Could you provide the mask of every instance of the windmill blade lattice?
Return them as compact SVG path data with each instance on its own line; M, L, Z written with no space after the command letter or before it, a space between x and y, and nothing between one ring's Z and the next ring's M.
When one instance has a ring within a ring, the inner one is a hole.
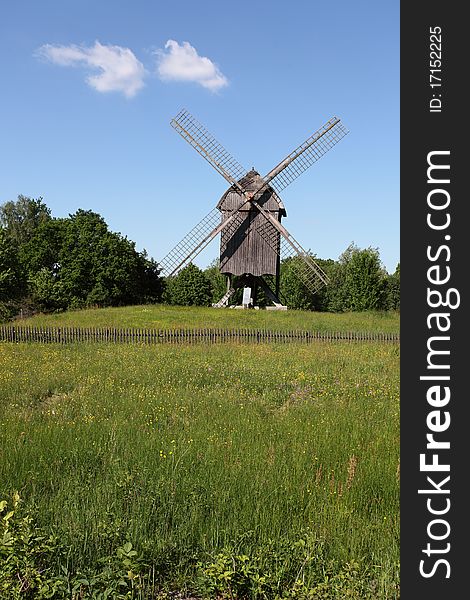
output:
M314 260L309 253L305 251L290 233L286 238L282 232L280 236L273 224L267 220L262 225L258 226L256 231L279 257L282 261L290 259L291 267L297 277L313 295L316 293L324 286L328 284L329 280L328 276Z
M174 275L186 264L204 249L217 234L221 219L220 211L215 208L202 219L160 262L161 272L162 276L170 276Z
M207 130L204 126L200 123L187 111L183 108L171 121L172 126L196 151L220 173L231 185L235 185L239 190L244 192L238 182L247 172L225 149Z
M277 193L279 193L318 160L344 137L349 132L347 129L337 117L333 117L303 143L291 153L269 173L263 178L264 182L263 187L269 185L274 188Z
M240 225L239 218L239 211L241 207L237 207L230 213L222 217L220 212L216 207L209 213L168 253L160 263L162 275L168 277L176 275L179 271L193 259L223 230L228 227L231 227L233 232ZM240 206L243 206L249 202L247 201Z

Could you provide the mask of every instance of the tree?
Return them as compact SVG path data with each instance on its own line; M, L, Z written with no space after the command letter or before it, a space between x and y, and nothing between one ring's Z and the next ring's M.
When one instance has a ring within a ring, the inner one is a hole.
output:
M25 270L28 277L32 276L43 268L47 268L52 272L58 271L58 259L64 240L67 229L67 219L57 218L51 218L40 223L29 238L20 246L20 260Z
M160 268L157 262L153 259L148 257L146 250L144 249L139 255L139 267L135 284L136 284L136 290L139 298L139 302L146 303L158 302L161 300L163 291L163 279L159 277L160 272Z
M25 289L25 281L19 264L17 248L13 241L8 237L4 228L0 226L0 322L8 319L17 312L17 304Z
M135 250L135 243L117 233L110 232L103 218L96 213L80 209L68 219L66 230L57 263L57 280L68 305L75 307L94 305L121 305L160 300L161 284L158 275L158 267L154 261L149 261L145 252L140 253Z
M297 274L299 267L304 269L301 257L289 257L281 262L280 290L282 299L289 308L307 310L325 311L328 301L329 286L322 286L316 293L312 293L308 287L307 288ZM312 258L325 273L329 278L335 262L330 259L319 259L312 255Z
M17 248L10 238L8 237L4 228L0 227L0 302L6 302L18 298L24 290L24 284L19 264Z
M19 194L17 201L9 201L0 206L0 301L9 306L9 311L14 310L14 304L27 294L27 283L28 275L23 255L25 246L37 230L39 226L51 219L50 211L40 197L36 200Z
M301 258L295 256L283 260L281 264L280 281L280 292L284 303L290 308L295 309L314 310L314 300L313 295L310 291L299 278L297 274L297 270L300 264Z
M386 273L381 263L378 250L373 248L360 249L352 243L340 257L336 267L332 271L332 288L327 309L335 312L342 311L354 311L377 310L384 308Z
M42 197L33 199L19 194L17 201L9 201L0 206L0 226L4 227L7 235L19 248L30 239L34 232L41 223L51 219L51 211L43 201Z
M167 280L167 286L164 298L167 303L186 306L193 305L210 306L212 297L212 288L210 282L205 273L192 263L183 269L174 277Z
M313 300L314 310L321 311L327 311L331 296L334 291L333 283L337 266L337 262L332 259L325 259L315 258L315 261L322 270L324 271L328 278L328 283L320 288L313 296Z
M227 289L227 285L226 276L221 273L219 265L219 259L215 258L204 271L204 274L211 284L212 294L211 300L213 304L214 303L220 300L222 296L226 293Z
M63 290L60 279L59 280L53 270L43 267L31 274L28 280L31 299L34 305L39 310L48 312L51 311L63 310L69 307L70 302Z
M386 273L381 263L378 249L369 248L361 250L354 248L346 270L346 287L349 299L349 309L353 311L379 310L384 308L384 304Z
M388 275L386 282L386 308L389 310L400 310L400 263L398 263L395 272L392 274Z
M136 252L135 243L117 233L111 232L103 218L96 213L80 209L65 219L54 219L41 198L35 200L19 195L17 202L8 202L0 207L0 295L9 301L13 300L21 282L23 301L28 298L41 310L58 310L93 305L118 305L160 301L162 291L162 284L157 263L147 257L146 251Z

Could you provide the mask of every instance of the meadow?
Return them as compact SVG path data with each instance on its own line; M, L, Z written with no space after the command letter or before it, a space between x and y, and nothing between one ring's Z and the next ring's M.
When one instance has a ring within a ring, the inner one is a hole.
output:
M380 311L354 312L336 314L332 313L295 310L281 311L223 309L214 310L210 307L186 307L161 304L129 307L113 307L101 309L89 309L42 315L37 315L31 318L19 320L18 324L41 326L133 327L148 328L195 328L199 327L214 328L259 328L279 330L295 330L302 329L322 331L345 331L399 333L399 313Z
M4 530L12 536L0 546L0 556L30 573L13 592L14 570L0 569L0 598L165 598L202 597L206 598L399 599L399 346L395 344L322 342L314 345L232 344L205 346L69 345L0 344L0 496ZM63 320L108 319L114 309L60 315ZM162 318L195 317L194 309L169 310ZM279 318L280 326L299 315L284 313L264 313L263 319ZM144 321L134 326L151 326L152 315L136 306ZM391 326L392 318L375 316ZM218 320L220 312L211 310L211 317Z

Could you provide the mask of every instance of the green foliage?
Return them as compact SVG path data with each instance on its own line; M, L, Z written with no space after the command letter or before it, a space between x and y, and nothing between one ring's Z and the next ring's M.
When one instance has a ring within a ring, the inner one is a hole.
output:
M68 219L61 219L52 218L47 220L42 221L26 240L18 247L20 261L24 267L29 279L42 269L46 269L52 273L57 274L59 258L67 230Z
M211 556L197 561L193 581L183 584L203 598L215 598L235 600L249 599L296 600L372 600L377 597L377 580L372 577L367 568L356 561L341 563L327 556L325 541L316 538L308 527L293 540L285 536L278 540L270 539L263 543L256 544L254 532L248 531L238 537L232 545L224 547ZM138 555L130 541L123 542L108 554L95 560L95 565L74 569L67 547L55 536L38 526L30 511L24 509L19 495L16 491L10 500L0 500L0 598L15 600L78 600L84 598L91 600L153 598L169 598L176 594L156 594L155 585L149 578L155 567ZM114 542L120 535L118 529L106 531L106 537ZM399 589L397 583L393 594L388 598L399 598ZM248 554L239 549L248 543L251 549Z
M300 590L307 591L308 587L304 586L302 581L305 569L316 560L320 562L322 558L321 546L308 532L294 542L286 538L279 540L269 540L264 544L256 546L249 556L237 551L236 546L224 548L214 556L210 562L199 562L199 588L204 597L215 598L285 598L288 593L293 598L300 598Z
M105 306L131 304L139 302L148 295L154 301L158 299L158 287L155 282L152 290L152 275L157 279L156 265L147 260L146 255L136 252L134 243L118 234L109 231L103 217L91 211L78 210L68 221L58 260L57 282L60 287L60 292L67 304L76 307L95 305Z
M386 283L386 304L385 308L389 310L400 310L400 265L399 262L394 273L388 276Z
M312 294L308 288L304 285L297 275L298 265L301 259L297 257L291 257L282 261L281 266L281 271L280 286L282 299L289 308L305 310L313 310L322 311L327 310L329 293L331 294L332 285L324 286L315 294ZM330 259L326 260L311 256L315 261L326 274L327 276L331 277L332 270L334 270L336 263Z
M329 284L320 289L315 295L311 294L296 275L296 264L300 259L296 257L284 260L281 265L281 292L283 299L290 308L310 310L338 312L351 311L359 312L372 310L395 309L399 304L399 275L388 276L381 263L378 250L372 248L360 249L352 243L340 257L338 261L320 259L313 257L329 278Z
M1 520L0 539L0 598L15 600L71 599L76 600L84 598L99 600L110 598L118 600L137 597L137 593L143 589L146 577L143 573L146 566L128 541L119 546L112 554L99 559L95 568L89 568L84 571L71 572L68 567L67 549L57 538L38 527L30 513L21 509L19 493L15 492L10 502L6 500L0 501L0 516Z
M337 261L331 266L328 273L330 281L327 287L323 292L323 296L325 301L325 310L332 312L343 312L347 310L346 306L349 304L346 283L345 285L346 270L344 265Z
M212 292L211 303L215 303L219 301L226 292L227 288L227 280L226 276L221 273L219 267L219 259L217 258L204 270L204 274L210 283Z
M153 302L161 299L162 285L158 273L158 265L143 252L137 252L134 243L118 233L110 232L103 218L96 213L80 209L66 219L54 219L42 199L34 200L19 195L17 202L8 202L0 208L0 222L2 226L0 237L0 302L3 294L10 302L16 296L29 297L39 310L50 311L91 306L109 306ZM12 263L17 271L13 271Z
M284 538L275 542L271 540L261 546L256 547L250 556L238 553L234 547L224 549L213 557L210 563L199 562L199 589L203 596L209 598L251 599L296 600L343 600L347 598L354 600L371 600L376 597L375 583L371 579L366 567L355 561L340 564L328 558L325 548L325 542L315 538L310 531L305 531L294 541ZM306 582L306 572L310 574L310 583ZM312 572L315 583L312 584Z
M53 597L63 583L60 578L56 579L52 574L52 565L61 553L61 549L57 539L34 527L32 516L25 514L21 515L19 506L20 500L18 493L14 493L11 503L3 499L0 503L1 528L0 533L0 597L14 600L26 598L36 599Z
M7 234L6 230L0 227L0 302L5 302L13 300L20 296L24 288L24 284L22 274L20 268L17 249L13 242Z
M329 287L327 309L335 312L350 311L379 310L385 308L386 273L381 263L378 250L372 248L360 249L352 243L340 257L339 262L330 270L331 283Z
M146 565L133 548L132 543L128 541L118 548L112 555L98 559L98 569L89 569L83 573L79 573L69 576L72 598L86 598L100 600L111 599L120 600L143 597L138 593L144 589L147 577L144 572Z
M167 285L164 298L166 302L177 305L186 306L194 305L203 306L210 306L213 295L211 283L206 274L192 263L183 269L174 277L167 280Z
M314 309L314 300L313 296L296 274L296 265L302 260L296 256L282 261L281 265L280 288L283 301L288 307L293 309L310 310Z
M25 280L19 262L17 249L13 241L9 238L5 229L0 226L0 322L9 320L17 311L17 304L25 289Z
M5 228L9 238L19 247L30 239L40 224L45 222L51 219L50 209L45 204L42 198L34 199L19 195L17 201L9 201L0 206L0 226Z
M52 270L44 267L31 275L28 280L33 302L42 311L47 311L63 309L67 308L67 303L66 299L61 293L61 287Z
M345 283L347 291L349 304L348 309L355 311L374 310L381 309L383 306L385 279L385 272L381 264L378 250L370 248L361 250L355 247L348 249L345 261L346 270Z

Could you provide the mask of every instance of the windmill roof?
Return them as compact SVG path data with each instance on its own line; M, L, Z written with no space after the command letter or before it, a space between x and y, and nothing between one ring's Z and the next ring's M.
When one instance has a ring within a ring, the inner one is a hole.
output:
M266 209L271 211L275 211L279 210L284 217L287 214L283 203L281 199L277 194L272 187L268 185L261 193L255 196L255 200ZM225 210L232 210L238 207L243 201L239 192L234 186L231 186L222 196L217 205L217 208ZM252 169L237 181L246 192L254 192L262 182L261 176L255 169ZM246 210L250 210L248 206Z

